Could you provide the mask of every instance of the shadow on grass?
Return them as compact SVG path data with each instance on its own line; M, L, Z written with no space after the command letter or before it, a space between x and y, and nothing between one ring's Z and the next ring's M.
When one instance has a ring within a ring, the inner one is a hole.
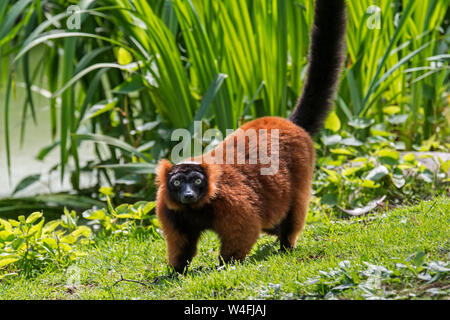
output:
M254 252L248 257L248 259L256 262L259 262L267 260L270 256L276 255L283 254L279 249L279 244L280 246L278 239L277 240L269 242L267 242L258 246Z
M126 281L130 282L139 283L146 287L150 289L155 286L161 286L178 282L182 280L187 276L194 276L198 274L204 275L213 272L217 271L219 266L215 267L211 267L201 266L194 268L189 268L185 272L181 274L169 269L162 275L146 277L146 280L142 282L133 280L122 279L118 281Z
M190 267L182 274L177 273L169 269L164 274L157 276L152 276L146 277L146 280L142 284L150 289L156 286L162 286L182 281L185 277L190 276L202 275L202 276L228 268L241 263L234 263L232 262L225 265L222 265L218 263L214 266L199 266L194 268ZM279 255L292 254L296 249L295 247L292 252L281 252L279 249L279 240L262 243L244 260L248 263L258 263L266 260L272 256ZM117 282L125 281L129 282L140 283L138 281L122 279Z

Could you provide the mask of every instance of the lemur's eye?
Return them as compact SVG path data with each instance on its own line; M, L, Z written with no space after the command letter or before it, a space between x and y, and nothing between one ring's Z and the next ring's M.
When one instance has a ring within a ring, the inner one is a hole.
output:
M174 186L176 187L180 186L181 182L178 180L174 180L173 183Z
M202 182L203 181L199 178L195 180L195 184L198 185L200 185Z

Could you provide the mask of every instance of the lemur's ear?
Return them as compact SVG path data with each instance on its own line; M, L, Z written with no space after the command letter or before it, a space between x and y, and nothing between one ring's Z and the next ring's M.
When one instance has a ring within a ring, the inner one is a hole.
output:
M222 175L222 169L220 165L214 164L210 164L203 162L201 165L205 171L208 181L208 192L207 194L208 198L212 199L215 197L218 190L218 185L217 185L221 175Z
M165 182L167 175L168 171L172 168L173 164L172 166L171 162L166 159L163 159L158 162L158 165L156 169L156 179L155 181L157 186L159 187Z
M164 199L160 202L165 204L169 210L180 210L182 207L170 199L167 189L166 184L168 173L173 166L171 162L165 159L159 161L156 171L156 177L155 181L158 187L157 199Z

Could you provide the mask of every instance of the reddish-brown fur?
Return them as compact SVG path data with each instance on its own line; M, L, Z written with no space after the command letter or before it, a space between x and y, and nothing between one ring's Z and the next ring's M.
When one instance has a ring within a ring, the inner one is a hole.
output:
M269 155L271 151L270 136L272 128L279 131L279 171L272 175L261 175L260 169L271 165L249 164L225 164L227 148L234 148L237 144L236 132L224 140L224 164L206 164L208 157L214 156L217 148L208 154L192 159L202 164L206 171L209 179L208 194L194 206L202 207L208 203L211 207L210 213L213 219L211 229L218 234L222 244L220 256L225 262L244 259L251 249L262 231L278 230L272 232L279 235L282 249L289 249L293 247L299 234L304 227L311 186L315 152L311 138L305 131L288 120L276 117L264 117L242 125L240 135L250 129L267 129ZM163 159L159 164L157 178L159 188L157 196L157 215L161 222L167 245L169 264L175 268L182 270L187 262L178 260L188 241L188 237L175 228L164 213L164 206L171 210L180 210L182 206L169 199L166 187L167 175L173 165L168 161ZM246 155L249 151L249 143L246 143Z

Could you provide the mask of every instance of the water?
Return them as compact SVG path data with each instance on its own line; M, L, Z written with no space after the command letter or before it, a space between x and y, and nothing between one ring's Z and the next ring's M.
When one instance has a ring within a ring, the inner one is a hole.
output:
M22 147L20 144L20 137L22 112L26 94L25 90L22 86L19 79L16 90L16 100L11 94L10 101L10 113L9 117L10 131L11 165L11 179L9 182L7 168L4 123L5 89L0 89L0 198L10 196L16 185L24 178L33 174L41 174L40 181L17 194L17 196L26 196L71 190L68 173L61 184L59 169L49 173L50 169L59 163L59 148L57 147L52 150L43 161L37 160L36 157L40 150L52 143L51 134L49 100L36 92L33 96L36 110L37 124L34 124L31 114L31 110L29 109L26 123L24 141ZM80 151L80 158L83 163L89 159L93 159L92 144L84 143ZM87 178L85 174L82 178L82 186L88 186L93 184L93 176Z

